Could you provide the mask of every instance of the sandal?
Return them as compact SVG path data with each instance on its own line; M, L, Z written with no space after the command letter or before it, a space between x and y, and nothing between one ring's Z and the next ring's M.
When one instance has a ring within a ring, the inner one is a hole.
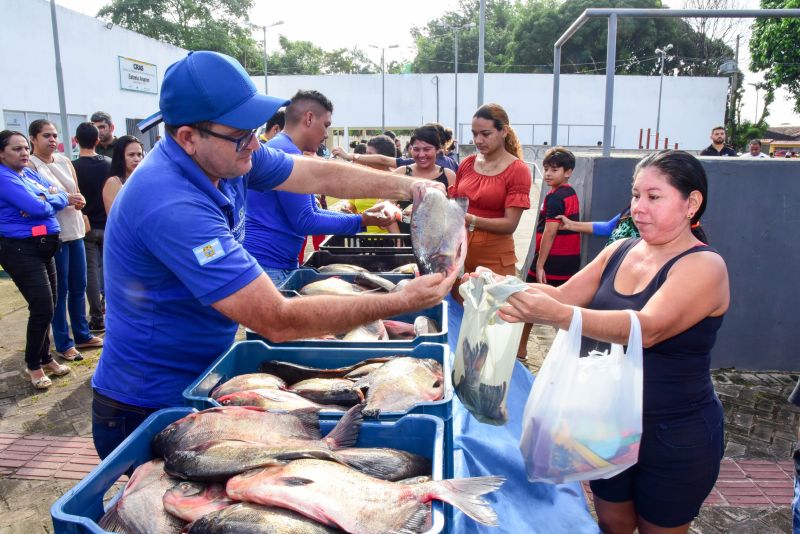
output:
M61 358L68 361L81 361L84 359L81 353L74 347L70 347L70 348L63 352L55 352Z
M63 376L71 372L71 368L65 365L59 363L54 360L46 364L43 364L42 367L48 370L55 376Z
M76 343L75 348L81 349L84 348L98 348L103 347L103 339L97 336L93 336L86 341L81 343Z
M31 370L26 369L26 371L30 377L32 386L37 389L48 389L52 385L52 381L45 375L41 377L37 378L33 377Z

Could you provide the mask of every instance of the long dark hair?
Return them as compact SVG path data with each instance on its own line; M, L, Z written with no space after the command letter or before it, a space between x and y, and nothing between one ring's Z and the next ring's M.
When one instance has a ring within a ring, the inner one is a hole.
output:
M117 176L123 184L126 180L125 152L128 145L132 143L138 143L144 151L143 145L140 140L133 136L126 135L118 138L114 150L111 163L109 169L108 177Z
M648 167L656 168L667 176L670 184L681 193L685 199L694 191L700 192L702 199L699 209L695 212L690 222L693 235L699 240L707 244L709 240L700 224L700 220L706 209L708 200L708 185L706 172L699 160L687 152L678 150L664 150L649 155L639 161L635 168L634 177L642 170Z

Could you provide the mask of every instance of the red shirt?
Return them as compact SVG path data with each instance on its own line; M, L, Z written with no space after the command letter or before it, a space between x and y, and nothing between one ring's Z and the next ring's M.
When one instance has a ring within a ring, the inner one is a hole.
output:
M530 208L530 191L532 180L531 173L527 165L522 160L516 160L504 170L495 176L482 175L475 171L474 166L476 155L471 155L463 160L460 164L457 172L455 184L449 187L448 194L451 198L465 197L469 199L468 213L479 217L492 218L503 218L506 207Z

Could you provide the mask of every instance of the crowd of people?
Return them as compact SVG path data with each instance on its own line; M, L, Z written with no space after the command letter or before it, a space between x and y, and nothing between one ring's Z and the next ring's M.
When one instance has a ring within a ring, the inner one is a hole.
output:
M432 306L457 287L456 274L419 276L397 293L340 298L328 296L285 299L275 288L298 265L308 236L408 230L387 214L385 200L408 203L413 188L430 187L470 200L464 223L468 233L465 274L486 266L499 276L517 274L513 235L530 204L531 174L506 110L496 103L483 105L474 112L470 125L476 153L457 161L451 132L437 123L422 124L412 132L403 157L398 138L389 130L347 150L334 147L331 158L317 156L330 128L334 104L317 90L300 90L289 101L260 94L236 60L213 52L194 52L166 69L157 113L143 123L145 129L164 121L166 135L144 159L143 144L133 136L114 137L112 117L100 111L75 130L80 153L73 163L56 151L59 133L52 121L34 120L28 132L0 132L0 261L30 306L24 361L34 388L50 387L48 375L65 375L71 370L51 356L49 336L51 329L57 357L70 361L81 359L80 350L106 346L93 377L92 431L97 453L104 458L154 410L182 404L181 391L232 343L239 323L277 341L343 331L366 322ZM600 343L626 343L631 324L627 310L637 311L644 343L644 427L638 464L611 479L591 482L600 527L607 532L686 532L716 480L723 451L723 416L710 378L710 353L730 302L726 262L709 244L699 222L709 202L706 172L698 160L687 152L666 150L643 157L634 171L631 204L604 224L581 222L577 193L568 183L576 164L573 153L555 146L544 155L544 180L548 187L541 205L528 291L514 295L498 315L508 321L568 328L574 306L581 308L584 335ZM580 232L610 236L609 245L582 270L580 266ZM714 128L711 149L725 156L724 140ZM316 194L338 199L344 210L332 211ZM524 358L526 334L518 355ZM106 330L105 340L93 334Z

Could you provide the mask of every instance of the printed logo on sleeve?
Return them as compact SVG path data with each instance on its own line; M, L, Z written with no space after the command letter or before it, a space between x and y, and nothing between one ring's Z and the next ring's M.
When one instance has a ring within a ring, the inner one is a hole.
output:
M206 243L197 247L193 248L193 251L197 260L200 265L205 265L210 262L214 261L226 255L226 253L218 239L214 239Z

